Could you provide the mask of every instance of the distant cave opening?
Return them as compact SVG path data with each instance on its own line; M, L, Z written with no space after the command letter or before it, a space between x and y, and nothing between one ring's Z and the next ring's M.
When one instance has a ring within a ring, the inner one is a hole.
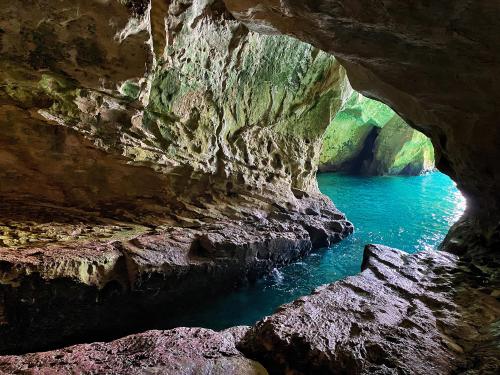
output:
M339 246L347 245L351 241L359 243L358 248L367 243L378 243L401 249L411 253L426 250L436 249L444 239L449 229L465 213L466 201L453 180L436 170L434 148L430 139L410 126L387 105L365 97L354 91L334 117L325 132L321 148L317 179L321 192L328 196L341 211L345 212L357 229L352 237ZM356 253L354 246L350 251Z
M353 175L367 173L367 170L374 159L374 149L376 140L380 133L380 129L377 127L372 127L364 141L361 149L358 153L348 160L346 160L341 166L339 170ZM324 172L329 171L328 165L321 168ZM332 172L336 170L333 168Z
M423 134L409 126L402 118L386 105L377 101L367 98L354 91L350 97L331 121L324 134L320 156L319 167L319 172L341 172L353 175L375 176L384 175L398 175L413 176L433 171L435 167L434 149L431 141Z

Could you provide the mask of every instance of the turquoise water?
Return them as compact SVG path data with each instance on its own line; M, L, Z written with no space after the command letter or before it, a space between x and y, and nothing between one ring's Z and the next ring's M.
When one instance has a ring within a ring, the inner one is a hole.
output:
M215 300L211 304L185 315L181 325L199 326L215 329L222 329L232 326L252 324L274 311L278 306L310 293L313 289L322 284L329 283L359 272L364 245L368 243L378 243L397 248L412 253L428 249L434 249L444 238L449 228L461 215L465 208L465 201L451 180L440 172L414 177L356 177L327 173L318 175L319 189L334 201L337 207L346 214L348 218L355 226L355 233L347 239L329 249L316 252L302 261L274 271L273 274L252 285Z

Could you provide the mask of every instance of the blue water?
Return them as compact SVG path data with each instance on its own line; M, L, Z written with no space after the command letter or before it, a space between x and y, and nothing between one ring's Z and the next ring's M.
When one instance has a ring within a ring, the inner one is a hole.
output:
M329 249L316 252L302 261L274 271L271 275L252 285L215 300L209 305L189 314L189 318L183 317L183 325L201 326L214 329L222 329L232 326L253 324L265 316L273 313L277 307L309 293L319 285L332 282L359 272L361 263L364 245L368 243L378 243L397 248L412 253L429 249L435 249L444 238L449 228L461 215L465 208L465 201L453 182L446 176L440 173L435 173L414 177L355 177L329 173L317 175L320 189L324 194L328 195L355 226L355 233L347 239Z

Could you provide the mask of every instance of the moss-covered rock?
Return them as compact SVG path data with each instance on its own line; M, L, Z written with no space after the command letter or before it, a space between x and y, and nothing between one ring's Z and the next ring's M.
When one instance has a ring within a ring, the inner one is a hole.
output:
M389 174L390 175L417 175L423 172L429 171L434 168L434 149L430 140L423 134L409 127L399 116L395 115L382 129L375 142L373 153L374 157L368 169L368 173L379 175Z
M122 1L77 5L67 0L57 4L44 0L33 5L37 9L28 10L17 1L7 7L0 16L2 26L0 106L0 141L5 140L0 161L1 196L10 201L22 195L25 202L42 202L100 212L104 215L151 223L226 217L247 217L249 213L265 218L279 206L287 210L302 210L300 198L307 194L323 199L319 194L315 177L322 135L350 90L343 70L335 58L309 45L285 36L261 35L250 31L228 13L221 1L152 1ZM12 19L23 19L23 33L12 23ZM38 55L36 67L32 64L34 55Z
M274 184L275 192L288 190L287 186L310 191L315 191L313 160L317 159L318 144L330 117L330 113L339 107L344 86L344 73L335 59L305 44L286 37L266 36L251 33L236 22L226 19L222 21L190 23L196 16L196 9L190 9L186 14L187 21L166 49L152 79L149 105L146 110L149 121L142 123L164 142L170 157L189 159L195 173L208 173L220 176L224 182L231 180L233 189L244 193L244 185L249 184L260 190Z
M433 147L429 139L419 132L409 127L397 114L384 104L365 97L358 93L354 93L336 115L327 129L324 136L319 167L321 171L341 171L355 173L381 175L416 175L434 168L434 156Z

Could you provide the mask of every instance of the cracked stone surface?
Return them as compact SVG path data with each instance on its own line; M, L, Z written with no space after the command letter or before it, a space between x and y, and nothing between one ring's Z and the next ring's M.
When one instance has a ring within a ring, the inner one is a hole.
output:
M335 220L325 221L322 215L334 215L327 206L318 205L311 215L295 214L285 211L275 218L237 222L231 221L200 225L191 228L171 227L135 235L134 239L99 241L88 241L23 248L0 248L0 332L2 336L0 351L13 352L39 350L69 341L74 342L89 337L99 337L104 333L117 334L150 326L151 322L145 318L144 312L161 311L166 314L182 311L182 307L254 280L275 268L306 256L312 249L337 242L352 231L352 225L338 212Z
M478 251L474 256L465 257L443 251L428 251L412 255L380 245L368 245L365 250L361 274L317 288L312 294L280 307L273 315L265 318L252 327L236 327L221 332L192 328L179 328L168 331L151 331L126 337L109 343L84 344L41 353L0 357L0 371L11 373L22 371L40 373L77 373L88 374L97 372L136 373L164 372L203 374L235 373L310 374L429 374L497 374L500 365L498 324L500 316L498 260L485 259L485 252Z

